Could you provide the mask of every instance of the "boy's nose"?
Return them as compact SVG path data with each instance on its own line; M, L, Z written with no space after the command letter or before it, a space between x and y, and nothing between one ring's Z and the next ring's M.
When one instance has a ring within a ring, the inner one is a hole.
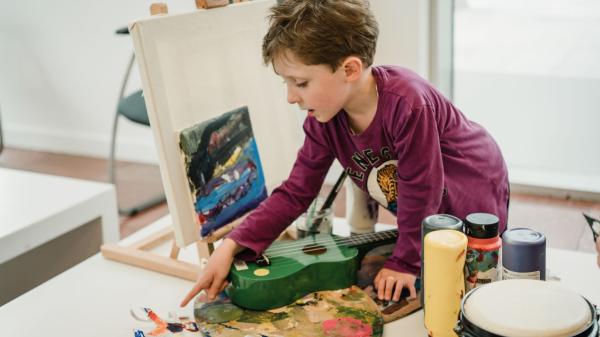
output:
M288 87L287 94L287 100L289 104L294 104L299 102L299 98L297 94L294 93L292 89Z

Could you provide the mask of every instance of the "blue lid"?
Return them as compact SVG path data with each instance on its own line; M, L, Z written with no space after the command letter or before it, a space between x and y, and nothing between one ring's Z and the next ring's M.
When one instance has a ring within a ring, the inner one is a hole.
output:
M546 239L543 234L531 229L525 228L514 228L504 232L502 236L502 265L507 269L516 272L528 272L539 271L542 280L545 280L545 261Z
M513 228L515 229L506 230L502 236L503 244L525 246L537 246L543 243L545 244L546 239L543 234L534 230L526 228Z

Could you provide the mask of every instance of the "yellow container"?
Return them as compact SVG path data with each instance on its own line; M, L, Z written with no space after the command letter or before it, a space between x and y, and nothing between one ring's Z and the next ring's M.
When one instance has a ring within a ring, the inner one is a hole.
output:
M454 230L439 230L426 234L424 241L424 267L425 311L424 316L425 326L428 331L429 336L441 337L452 336L457 336L453 330L458 318L461 300L464 295L464 265L468 239L464 233Z

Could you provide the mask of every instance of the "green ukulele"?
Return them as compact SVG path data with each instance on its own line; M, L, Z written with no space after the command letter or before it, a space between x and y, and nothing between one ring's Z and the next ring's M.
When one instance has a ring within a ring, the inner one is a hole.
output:
M386 231L354 235L350 237L339 237L326 234L313 235L296 241L276 241L265 251L263 263L235 261L229 273L230 284L227 288L227 292L233 303L241 307L254 310L267 310L287 305L312 292L347 288L356 283L356 274L361 260L365 253L376 246L395 242L399 234L395 229Z

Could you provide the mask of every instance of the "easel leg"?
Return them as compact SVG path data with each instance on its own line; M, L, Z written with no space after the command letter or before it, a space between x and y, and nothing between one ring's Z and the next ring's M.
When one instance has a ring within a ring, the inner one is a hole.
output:
M214 250L214 245L212 242L208 243L199 241L196 244L199 259L201 267L202 268L204 267L205 263L213 252Z
M174 239L172 242L172 245L170 253L170 258L175 259L177 259L178 255L179 255L180 249L178 245L176 243Z

